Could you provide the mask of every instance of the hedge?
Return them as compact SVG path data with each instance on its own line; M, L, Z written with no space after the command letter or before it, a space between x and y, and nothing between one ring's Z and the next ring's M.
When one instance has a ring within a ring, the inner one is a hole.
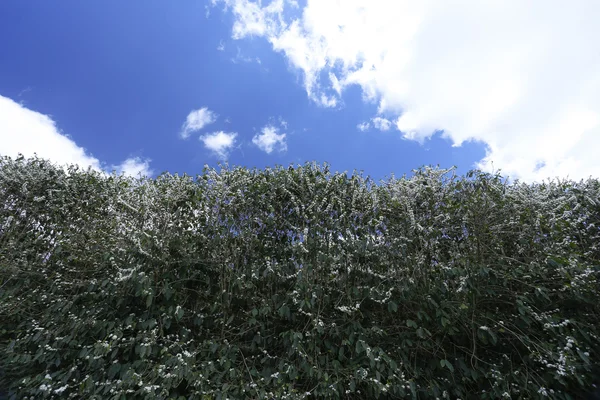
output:
M85 399L489 399L580 399L600 377L600 180L551 180L536 184L510 182L500 175L474 171L459 177L453 169L422 167L409 176L376 182L355 171L352 175L330 172L328 164L254 169L221 165L218 170L206 167L196 178L165 173L154 179L128 177L54 165L44 159L0 157L0 372L0 385L14 399L60 398Z

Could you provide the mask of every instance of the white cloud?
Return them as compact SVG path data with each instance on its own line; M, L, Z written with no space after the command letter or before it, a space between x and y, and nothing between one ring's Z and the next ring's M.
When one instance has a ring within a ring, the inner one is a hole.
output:
M370 129L370 123L368 122L362 122L357 125L357 129L363 132L364 132Z
M337 98L332 96L329 96L323 93L318 97L314 100L320 105L324 107L333 107L337 106L338 102Z
M377 129L378 129L382 131L387 131L391 128L392 124L393 123L389 120L385 118L380 117L376 117L372 119L373 126Z
M143 159L139 157L132 157L127 159L119 165L113 165L112 169L117 171L118 175L123 173L126 175L137 177L141 174L141 176L150 176L153 174L153 170L150 167L150 159Z
M279 131L278 128L272 125L268 125L263 127L260 134L255 135L251 141L262 150L269 154L277 147L278 147L280 151L287 151L286 133L278 134Z
M181 137L185 139L189 137L193 132L196 132L202 129L206 126L215 122L218 116L214 112L210 111L207 107L204 107L199 109L191 111L188 115L184 124L183 125L181 133Z
M276 29L276 25L281 24L281 13L283 12L284 0L278 0L271 1L268 6L262 7L259 3L247 1L227 0L223 2L231 8L236 17L233 27L233 38L237 39L249 36L262 36ZM214 5L219 2L216 0L211 1Z
M593 149L600 148L600 47L599 2L592 0L576 0L566 3L555 0L494 0L487 2L472 0L452 0L447 2L396 0L373 0L368 2L357 0L309 0L300 11L288 1L276 0L265 6L248 0L213 0L213 4L224 3L234 16L233 39L255 36L265 37L276 51L282 53L293 67L301 71L308 96L317 103L328 106L337 105L345 88L357 84L362 90L365 101L378 103L380 113L395 115L395 125L407 139L423 141L440 129L455 146L472 139L487 144L487 155L478 165L485 170L502 169L503 173L529 181L556 176L568 176L578 179L591 175L600 176L600 158Z
M223 51L225 50L225 46L223 42L221 40L217 48L218 51Z
M253 63L255 62L260 65L263 63L259 57L254 57L244 56L241 50L238 46L236 56L231 58L230 60L235 64L242 63Z
M235 145L235 139L238 133L228 133L221 131L217 131L219 132L215 132L201 136L200 139L204 144L205 147L211 151L220 158L225 159L227 158L229 150Z
M36 153L39 158L46 159L57 165L64 167L75 164L84 169L90 167L94 170L109 173L111 168L105 168L101 162L75 143L75 141L60 131L55 122L50 116L34 111L25 107L9 98L0 95L0 155L17 158L20 153L27 158L33 157ZM143 161L136 159L128 159L118 166L112 166L112 168L129 175L137 175L137 172L144 172L149 176L152 172L149 168L149 160Z
M100 161L89 153L60 131L51 117L29 109L17 103L11 99L0 95L0 155L16 158L20 152L27 158L33 157L35 152L41 158L47 159L59 165L76 164L84 168L91 167L96 170L101 170Z

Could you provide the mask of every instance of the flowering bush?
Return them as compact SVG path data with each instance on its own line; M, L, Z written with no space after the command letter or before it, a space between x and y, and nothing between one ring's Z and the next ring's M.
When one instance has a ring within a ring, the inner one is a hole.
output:
M197 178L164 174L155 179L137 179L55 166L44 160L0 158L0 322L0 384L13 398L208 399L244 398L435 399L491 399L580 398L600 374L600 183L596 178L581 182L553 181L533 185L506 182L501 176L475 171L458 178L452 170L421 168L410 177L392 178L377 184L359 174L330 173L327 165L308 164L296 167L255 170L222 166L220 171L207 168Z

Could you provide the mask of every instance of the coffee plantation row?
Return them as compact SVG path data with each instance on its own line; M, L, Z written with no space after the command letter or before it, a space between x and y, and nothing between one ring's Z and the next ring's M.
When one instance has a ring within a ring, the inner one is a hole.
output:
M500 175L473 171L458 177L453 170L423 167L404 177L375 182L359 173L331 173L326 163L252 170L224 165L217 170L206 167L197 177L163 174L155 179L127 177L52 165L44 159L0 158L0 389L14 399L513 399L579 399L600 379L600 180L553 180L536 184L509 182Z

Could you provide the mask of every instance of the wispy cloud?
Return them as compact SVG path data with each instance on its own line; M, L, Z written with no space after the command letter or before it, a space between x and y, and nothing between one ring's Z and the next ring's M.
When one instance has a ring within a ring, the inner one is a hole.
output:
M364 132L370 129L370 123L368 122L362 122L357 125L357 129L363 132Z
M215 122L218 116L214 112L210 111L207 107L204 107L199 109L191 111L188 115L185 122L182 127L180 135L184 139L188 138L191 134L198 131L202 129L206 126Z
M278 119L280 125L283 129L287 129L288 128L288 124L286 120L285 120L280 116Z
M310 0L299 10L289 0L276 0L267 4L246 0L213 0L213 4L223 3L233 14L232 38L263 37L295 67L301 72L308 97L322 106L336 106L346 88L352 85L360 87L367 102L376 102L379 107L378 114L385 114L406 139L422 142L440 130L456 147L469 140L480 141L487 146L487 156L477 165L487 171L495 167L508 175L530 181L556 176L584 178L590 175L600 176L600 159L594 149L600 148L600 42L593 38L600 37L600 29L596 16L600 14L600 2L576 1L565 6L559 2L509 0L489 3L464 0L447 3L428 1L417 2L406 0L360 2L356 1Z
M237 133L229 133L220 131L202 135L200 139L204 144L205 147L212 152L217 156L223 159L226 159L230 150L235 144L235 140L237 136Z
M18 97L22 97L24 94L29 92L33 90L31 86L27 86L27 87L20 91L18 95L16 96Z
M241 62L246 63L254 63L254 62L260 65L263 63L259 57L255 57L245 56L243 55L241 50L238 46L236 56L231 58L231 61L236 64Z
M380 117L376 117L371 120L371 121L374 127L382 131L388 131L392 126L392 122L389 120L385 118Z
M60 130L54 120L50 116L27 108L11 99L0 95L0 154L14 158L21 154L27 158L36 155L63 167L74 164L84 169L90 167L94 170L109 173L114 169L129 175L136 175L140 172L148 176L153 173L149 166L150 160L143 160L139 157L126 160L118 166L105 167L103 163L92 155L84 148L76 144L74 140Z
M269 154L276 148L280 151L287 151L286 133L279 133L279 128L273 125L267 125L261 129L261 132L253 137L252 142L257 146L263 151ZM285 125L287 126L287 122Z

